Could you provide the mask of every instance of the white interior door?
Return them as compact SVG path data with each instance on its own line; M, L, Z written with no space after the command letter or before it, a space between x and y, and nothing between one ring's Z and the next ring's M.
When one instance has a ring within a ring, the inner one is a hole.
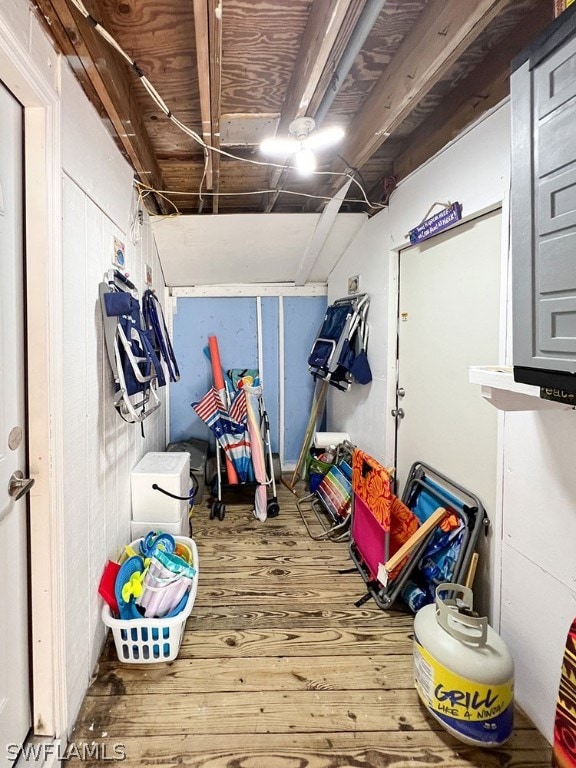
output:
M0 83L0 271L0 458L0 612L1 620L0 643L0 766L14 765L9 759L15 752L7 745L22 744L29 730L31 721L30 709L27 559L28 546L26 493L19 500L9 493L10 477L19 472L26 478L26 433L24 343L23 226L22 107Z
M397 466L399 489L403 489L411 464L417 460L422 460L477 495L492 519L496 501L497 455L497 411L480 396L477 388L469 383L469 365L492 365L498 362L501 270L501 237L502 215L498 211L464 224L419 245L402 251L400 255L400 284L398 338L398 382L399 396L397 403L405 417L397 419ZM478 580L484 594L484 609L490 610L488 594L492 555L491 547L481 542L481 567Z

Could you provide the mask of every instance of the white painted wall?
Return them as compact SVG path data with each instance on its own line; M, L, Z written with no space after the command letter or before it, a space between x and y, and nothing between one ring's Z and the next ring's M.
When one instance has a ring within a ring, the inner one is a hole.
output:
M171 287L207 286L224 284L263 283L290 283L300 279L301 268L307 276L307 282L326 282L327 276L367 217L362 213L336 215L330 230L324 231L326 218L320 214L271 214L264 216L257 214L207 216L183 215L175 217L155 217L153 226L160 253L166 282Z
M36 106L34 89L26 84L42 82L38 89L46 93L54 107L48 118L56 128L49 157L59 162L54 171L61 183L62 208L58 197L38 206L52 211L43 257L50 260L45 283L38 277L39 269L28 274L31 300L53 287L48 314L51 321L49 343L40 334L36 337L40 359L48 348L46 363L52 385L63 393L64 411L51 412L50 433L62 436L62 454L43 457L48 465L63 469L55 484L63 488L62 508L56 516L63 535L51 553L54 563L45 565L46 575L64 565L64 592L51 598L64 606L63 646L55 651L66 674L56 692L39 691L40 697L62 701L54 723L36 725L41 731L53 728L61 738L72 728L95 666L104 637L97 587L106 559L118 557L121 546L129 540L130 501L129 484L131 470L145 452L165 447L165 415L163 407L145 422L145 438L141 437L139 425L125 424L111 406L113 385L103 342L98 286L111 262L113 235L126 243L127 266L132 279L142 291L145 262L151 266L160 298L164 296L164 285L149 222L145 221L138 244L130 241L132 172L79 87L65 61L56 55L26 0L3 0L0 6L0 31L14 46L0 56L0 76L24 103ZM34 175L34 168L27 168L34 199L49 195L42 185L50 181L52 168ZM64 359L62 378L55 378L58 372L61 351ZM42 111L32 109L32 118L44 119ZM32 544L39 524L32 519ZM38 487L47 482L40 471Z
M68 68L62 67L62 150L64 329L66 416L64 427L65 508L67 580L66 603L66 662L69 723L73 722L81 704L104 639L104 627L100 619L101 601L96 591L105 561L117 557L123 544L129 542L130 498L130 471L146 451L163 450L165 443L165 416L163 407L144 422L145 439L141 437L139 425L124 423L111 404L112 380L102 334L101 312L98 297L98 285L111 263L114 236L126 244L126 266L131 278L142 292L145 286L144 264L150 264L156 281L162 279L149 223L141 227L141 240L137 244L131 243L130 224L133 172L123 159ZM160 297L165 284L155 282Z
M502 596L501 631L513 650L516 664L517 696L521 705L548 738L552 738L553 714L557 695L562 655L567 632L576 613L576 559L574 555L576 536L576 475L574 471L574 447L576 443L576 412L561 409L526 412L509 412L505 414L503 455L504 463L503 496Z
M393 462L393 445L391 439L392 420L384 417L389 410L385 391L390 399L394 370L395 340L395 307L392 300L397 293L397 277L395 269L390 270L394 253L408 244L407 232L423 219L434 202L458 201L462 203L464 218L472 217L499 205L507 198L509 183L509 110L506 104L404 181L393 194L388 208L367 221L329 277L328 286L329 301L346 295L348 277L360 273L360 290L370 293L370 360L375 380L367 387L356 387L352 393L331 393L328 412L330 421L351 434L361 436L364 445L385 463ZM504 356L504 336L501 349Z
M388 338L388 323L390 278L389 211L386 209L366 222L340 262L330 276L328 287L328 302L346 296L349 276L360 274L360 292L368 292L370 297L369 321L371 332L369 343L370 353L369 357L373 380L368 386L354 385L349 392L330 391L328 401L328 423L338 425L338 431L348 432L355 443L362 446L370 454L386 463L384 432L388 378L388 362L389 344L395 344L394 340Z
M573 543L576 539L576 476L574 472L573 446L576 440L576 413L565 409L500 413L499 457L501 497L492 518L496 536L502 539L491 586L494 596L500 595L500 617L494 620L511 649L516 663L516 698L520 705L549 740L552 736L553 720L565 634L576 612L576 565ZM367 387L356 387L348 394L330 392L328 429L343 430L385 464L393 461L392 420L389 416L394 386L395 307L396 279L393 265L396 251L406 243L406 233L424 217L433 202L462 201L465 217L473 216L504 202L504 222L506 218L509 181L510 115L506 103L404 181L391 198L389 208L367 222L329 278L329 301L346 294L347 276L361 273L361 290L369 292L372 298L369 319L371 331L369 354L375 380ZM507 312L510 290L506 247L508 232L504 226L502 270L505 280L500 312L501 330L501 354L493 363L506 363L510 332Z

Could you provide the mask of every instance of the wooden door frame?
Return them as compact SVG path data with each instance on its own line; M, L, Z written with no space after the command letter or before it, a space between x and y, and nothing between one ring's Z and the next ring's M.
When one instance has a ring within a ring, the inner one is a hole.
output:
M25 220L25 241L27 324L26 334L28 377L28 393L29 469L36 482L30 496L30 577L32 665L32 730L35 735L55 738L64 737L67 719L65 673L65 578L63 558L59 555L64 541L63 469L63 412L62 290L60 118L60 98L55 86L48 81L28 51L0 16L0 78L24 108ZM54 52L47 68L53 66L54 83L58 82L60 60Z
M388 320L387 388L385 433L386 447L386 466L396 466L396 421L390 416L390 412L396 405L396 392L398 384L399 366L397 342L399 331L400 252L412 246L409 240L405 240L392 246L389 253ZM494 364L511 364L511 311L508 290L510 273L509 222L510 203L508 192L504 198L463 217L454 230L463 225L496 211L501 211L502 219L501 250L501 277L499 359ZM490 622L498 632L500 627L501 611L501 575L503 520L504 437L504 427L505 413L498 410L496 449L497 453L496 502L492 523L494 542L494 561L491 574L493 597L494 615L490 617Z

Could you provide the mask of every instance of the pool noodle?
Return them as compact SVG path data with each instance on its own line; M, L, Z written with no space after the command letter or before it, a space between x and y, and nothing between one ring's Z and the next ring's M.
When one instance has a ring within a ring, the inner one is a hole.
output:
M223 403L226 404L226 393L219 352L218 342L216 336L209 336L208 340L210 355L214 384L220 395ZM233 485L238 484L238 477L236 471L232 462L225 453L225 457L227 477L229 484Z

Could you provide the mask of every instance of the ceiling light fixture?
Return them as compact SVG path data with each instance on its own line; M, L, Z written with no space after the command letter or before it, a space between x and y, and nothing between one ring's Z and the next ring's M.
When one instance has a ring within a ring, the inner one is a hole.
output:
M292 154L295 167L301 175L310 175L316 169L316 159L313 150L319 150L337 143L344 137L344 130L339 126L333 126L315 131L315 120L310 117L301 117L292 121L289 126L290 138L272 138L266 139L259 145L262 153L286 159Z
M311 149L302 145L296 152L294 156L294 164L300 174L304 176L311 175L316 169L316 159Z

